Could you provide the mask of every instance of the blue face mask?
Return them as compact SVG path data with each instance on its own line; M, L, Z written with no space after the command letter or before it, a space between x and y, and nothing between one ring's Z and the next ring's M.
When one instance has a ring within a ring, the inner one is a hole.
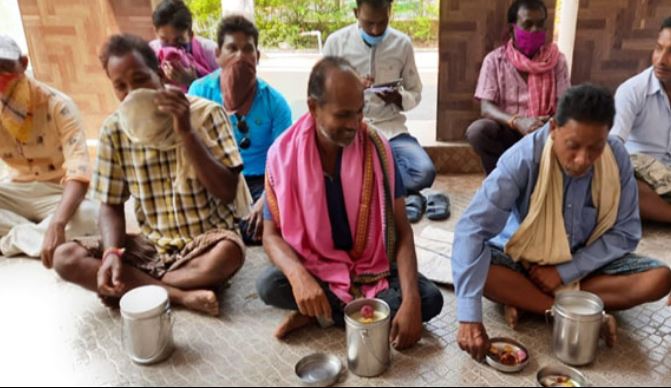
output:
M373 47L379 44L386 37L387 33L388 30L385 30L383 34L379 36L373 36L367 33L361 28L359 28L361 38L370 46Z

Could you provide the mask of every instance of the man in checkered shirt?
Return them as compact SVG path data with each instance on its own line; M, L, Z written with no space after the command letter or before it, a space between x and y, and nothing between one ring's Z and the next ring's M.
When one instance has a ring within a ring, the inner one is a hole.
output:
M62 278L98 293L104 303L115 307L124 292L141 285L154 284L167 288L171 302L192 310L216 316L219 312L219 304L213 289L225 282L239 270L244 260L244 245L235 229L236 210L233 205L242 164L227 116L219 105L197 98L185 96L179 89L163 86L165 80L153 50L141 38L130 35L114 35L105 43L100 58L104 69L112 82L116 96L122 101L133 91L148 89L158 91L154 101L159 111L170 115L177 147L168 149L140 142L131 135L118 110L104 122L100 136L92 188L94 197L101 202L100 223L101 237L77 239L61 246L56 250L54 267ZM126 234L124 204L131 195L135 201L135 213L141 229L141 234ZM179 168L180 163L192 167L193 178L187 178ZM193 121L196 115L200 115L200 121Z

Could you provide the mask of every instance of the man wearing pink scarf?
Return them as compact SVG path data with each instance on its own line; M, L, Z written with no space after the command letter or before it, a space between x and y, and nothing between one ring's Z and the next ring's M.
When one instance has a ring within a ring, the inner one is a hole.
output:
M555 113L559 97L568 89L570 83L566 59L554 43L546 43L547 8L542 0L516 0L510 7L507 14L511 38L507 43L488 54L484 59L475 95L476 99L480 101L482 118L471 124L466 133L467 139L481 159L484 170L488 174L494 169L499 158L503 153L525 135L539 129Z
M216 61L216 43L209 39L197 36L193 32L192 28L193 18L191 12L183 0L164 0L156 6L152 16L152 20L157 38L150 42L150 46L154 51L158 58L165 77L169 82L186 92L192 82L198 78L208 75L219 67Z
M309 111L274 143L268 154L263 239L264 247L273 264L257 281L257 289L260 297L266 304L293 311L274 333L279 339L292 331L314 322L343 324L343 306L357 297L376 297L387 301L394 315L390 341L398 349L410 347L421 338L423 320L427 321L439 314L443 304L442 294L433 284L418 273L412 230L405 214L404 191L388 142L374 130L368 128L363 122L363 86L355 70L345 59L325 56L311 71L308 89Z

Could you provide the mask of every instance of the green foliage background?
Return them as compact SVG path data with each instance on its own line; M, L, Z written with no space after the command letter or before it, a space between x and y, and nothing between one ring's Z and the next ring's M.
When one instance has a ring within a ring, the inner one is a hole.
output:
M299 49L316 47L315 37L300 37L301 32L315 30L321 31L323 40L332 32L355 21L352 10L355 6L355 0L255 0L256 24L261 32L260 45L265 48L274 48L284 46ZM418 46L437 46L439 12L438 7L438 0L395 0L394 4L392 22L393 27L408 34ZM185 0L194 15L196 33L216 40L216 26L221 14L221 0Z

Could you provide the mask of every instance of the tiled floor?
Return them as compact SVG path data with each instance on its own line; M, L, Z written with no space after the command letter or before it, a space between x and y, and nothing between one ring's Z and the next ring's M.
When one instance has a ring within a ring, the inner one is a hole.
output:
M210 318L177 309L174 333L178 348L170 359L158 365L143 367L133 364L122 351L119 313L103 308L94 295L62 281L52 272L44 270L35 260L0 258L0 386L31 385L90 385L94 386L147 385L213 385L222 386L299 385L293 373L294 364L303 356L314 351L331 351L345 363L345 338L343 330L310 328L292 336L284 343L272 338L272 330L285 313L263 305L256 296L253 282L268 260L257 247L249 251L248 262L221 297L222 315L218 318ZM490 336L510 336L527 345L531 352L531 362L522 373L506 375L473 361L456 346L455 300L452 290L444 288L445 305L440 316L425 326L425 335L419 345L403 353L394 352L392 366L384 375L374 379L363 379L345 372L338 385L379 386L452 386L510 385L534 386L536 372L542 365L558 362L549 354L550 330L541 318L525 318L516 333L503 326L499 306L485 302L485 319ZM614 350L600 346L597 362L582 369L592 384L620 386L671 386L671 308L659 302L618 314L620 343ZM447 222L436 226L452 231L459 215L480 183L480 176L440 177L440 187L449 188L455 215ZM671 230L654 227L648 229L639 251L671 262L668 239ZM425 222L416 226L417 235L430 224Z

